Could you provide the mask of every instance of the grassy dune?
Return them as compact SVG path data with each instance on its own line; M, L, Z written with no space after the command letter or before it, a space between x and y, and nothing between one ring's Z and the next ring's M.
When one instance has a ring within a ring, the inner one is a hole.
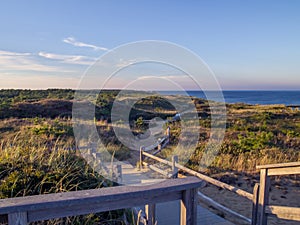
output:
M41 91L19 90L0 90L0 198L7 198L20 196L107 187L113 184L91 169L77 153L72 126L71 116L73 91L53 89ZM261 164L300 161L300 111L281 105L266 106L239 104L229 104L227 108L227 120L225 138L218 155L206 172L213 173L227 171L254 172L256 165ZM110 113L117 91L104 91L94 104L96 108L95 122L99 134L108 150L120 160L128 160L131 156L131 151L120 143L115 135L110 123ZM145 132L150 126L144 121L157 117L168 118L176 114L175 108L164 99L156 97L142 99L136 102L130 114L130 125L134 136ZM188 166L196 170L202 155L210 133L210 112L207 101L200 99L192 100L198 109L200 128L200 136L198 146L195 152L188 162ZM87 224L123 224L123 210L99 214L49 221L44 224L82 224L82 220ZM171 129L171 144L161 154L162 158L171 153L177 144L181 129L181 122L168 122ZM169 98L184 106L185 99L173 96ZM124 98L121 103L129 100ZM135 98L134 94L131 98Z

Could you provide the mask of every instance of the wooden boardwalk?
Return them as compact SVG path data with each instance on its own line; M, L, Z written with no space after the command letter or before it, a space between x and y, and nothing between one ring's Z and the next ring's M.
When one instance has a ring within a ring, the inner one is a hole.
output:
M180 225L180 201L173 201L171 202L160 203L156 205L156 211L157 225ZM126 162L125 164L121 163L122 169L122 185L145 185L149 184L163 180L164 179L152 179L142 173L147 171L141 171ZM217 215L199 205L197 207L197 224L206 225L232 225L234 224ZM143 209L143 206L139 207L139 208Z
M170 202L162 203L156 205L156 211L157 225L179 225L180 223L180 201L174 201ZM234 224L230 222L206 209L199 205L197 207L197 224L200 225L232 225Z

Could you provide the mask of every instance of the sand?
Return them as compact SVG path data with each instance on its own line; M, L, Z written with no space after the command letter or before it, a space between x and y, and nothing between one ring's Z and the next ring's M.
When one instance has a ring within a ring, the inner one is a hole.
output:
M293 175L289 177L276 177L271 180L271 188L269 202L271 205L275 205L295 207L300 207L300 176ZM223 205L251 219L252 203L248 200L236 194L229 191L218 188L213 185L208 184L205 187L201 188L201 192ZM259 176L240 173L224 173L222 174L213 175L216 178L224 182L243 189L251 193L253 192L254 183L259 182ZM268 217L268 224L289 225L299 225L300 222L282 220L272 217ZM232 218L229 218L210 207L204 206L204 207L208 208L229 220L237 224L243 224Z

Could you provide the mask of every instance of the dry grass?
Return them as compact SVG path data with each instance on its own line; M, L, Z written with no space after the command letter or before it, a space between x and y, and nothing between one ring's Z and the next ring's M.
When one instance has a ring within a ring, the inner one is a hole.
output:
M16 197L40 194L64 192L107 187L113 184L104 178L95 171L93 171L85 161L67 144L63 141L57 140L51 150L35 136L30 137L28 140L24 140L19 134L9 142L2 142L0 146L0 198ZM124 224L123 213L129 213L129 211L119 210L115 211L76 217L70 217L36 223L33 224L50 224L54 225L63 224L114 224L119 225Z

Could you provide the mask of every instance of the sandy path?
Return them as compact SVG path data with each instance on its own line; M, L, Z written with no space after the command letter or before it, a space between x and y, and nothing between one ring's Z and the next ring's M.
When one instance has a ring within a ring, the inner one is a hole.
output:
M269 197L270 204L275 205L287 206L296 207L300 207L300 176L295 175L290 179L281 177L271 181L271 185L270 198ZM201 189L201 192L205 194L225 206L251 219L251 209L252 205L250 201L233 193L216 187L208 184L207 186ZM239 187L247 191L252 193L255 182L258 182L258 176L253 176L249 175L226 173L228 174L216 175L217 178L225 181L226 183L230 183L231 185ZM289 225L299 225L300 222L287 221L269 217L268 224ZM235 221L231 219L232 222L237 222ZM210 208L212 210L216 212L214 209Z

